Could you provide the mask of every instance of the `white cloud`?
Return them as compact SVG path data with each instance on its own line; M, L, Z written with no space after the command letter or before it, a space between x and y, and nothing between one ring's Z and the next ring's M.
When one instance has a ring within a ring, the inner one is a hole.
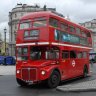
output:
M69 15L71 17L72 21L81 22L85 20L86 22L86 20L95 18L96 14L95 10L96 8L96 0L49 0L51 1L47 0L9 0L5 1L7 0L2 0L0 3L0 9L4 9L2 10L0 10L0 13L3 13L1 14L0 15L0 19L1 17L0 22L5 21L7 20L8 22L8 17L9 11L11 11L13 7L15 7L17 3L20 3L32 5L36 4L36 3L41 5L43 7L45 3L47 6L48 7L54 7L52 8L56 7L57 11L63 13L65 15Z
M56 10L61 13L65 16L69 15L72 21L79 22L77 23L82 22L84 22L88 20L94 19L95 18L96 20L96 11L95 13L96 7L96 0L1 0L0 5L0 10L1 8L0 13L0 31L2 31L2 30L5 26L9 26L7 25L8 19L9 11L13 10L11 9L15 7L17 3L21 3L31 5L38 4L42 7L43 7L45 3L47 6L48 7L52 7L52 8L56 7Z

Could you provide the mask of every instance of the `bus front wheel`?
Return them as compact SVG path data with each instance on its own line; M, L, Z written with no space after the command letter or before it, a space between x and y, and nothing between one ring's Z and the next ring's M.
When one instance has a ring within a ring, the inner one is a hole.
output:
M54 88L58 86L60 82L61 78L60 80L60 73L57 71L53 71L51 75L47 81L47 86L50 88Z
M16 79L18 84L23 87L28 85L29 84L17 78Z

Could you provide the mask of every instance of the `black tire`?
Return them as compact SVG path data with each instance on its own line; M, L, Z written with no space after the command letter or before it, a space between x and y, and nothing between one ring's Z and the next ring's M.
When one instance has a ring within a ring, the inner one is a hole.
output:
M87 66L84 66L83 72L83 76L84 78L88 76L88 70Z
M55 88L59 85L61 78L60 77L60 73L57 71L53 71L50 77L47 81L47 86L50 88Z
M16 79L17 83L21 86L23 87L28 85L29 84L17 78Z

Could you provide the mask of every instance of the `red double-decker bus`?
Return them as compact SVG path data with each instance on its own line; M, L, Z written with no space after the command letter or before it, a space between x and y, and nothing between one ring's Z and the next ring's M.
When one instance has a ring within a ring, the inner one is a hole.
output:
M19 26L17 34L16 45L17 52L16 57L17 57L16 68L16 78L19 85L24 86L28 85L29 84L35 84L43 82L47 82L44 84L48 85L48 87L52 88L57 87L60 82L60 81L65 80L71 79L79 76L83 76L85 77L90 73L89 62L89 52L92 48L92 44L91 31L79 25L65 19L51 12L47 11L45 12L37 12L31 13L25 16L20 19Z

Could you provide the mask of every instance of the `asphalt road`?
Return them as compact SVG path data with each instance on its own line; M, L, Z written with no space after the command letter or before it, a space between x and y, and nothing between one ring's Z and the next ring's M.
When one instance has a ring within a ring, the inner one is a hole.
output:
M39 86L31 86L24 88L21 87L16 83L15 76L11 75L12 76L0 76L0 96L96 96L96 92L64 92L66 93L58 91L55 89L47 89L46 87L38 85ZM80 78L75 80L65 82L60 85L68 84L71 83L69 84L77 83L85 81L93 80L96 79L96 69L95 71L96 67L96 64L94 64L93 66L92 64L92 69L93 73L91 77L84 78Z

